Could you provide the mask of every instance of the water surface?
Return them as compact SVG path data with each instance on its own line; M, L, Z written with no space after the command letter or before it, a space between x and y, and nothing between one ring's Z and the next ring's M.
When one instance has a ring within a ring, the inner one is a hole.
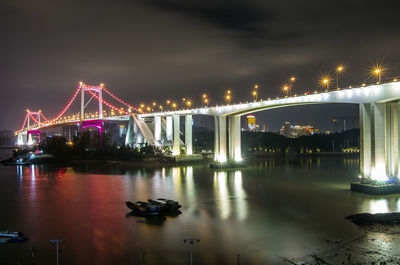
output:
M376 197L349 191L349 183L357 180L359 173L359 161L355 158L341 158L324 157L300 159L272 159L253 161L245 168L236 170L214 171L203 165L178 167L126 168L116 165L94 164L76 168L72 167L58 168L50 165L18 167L0 167L0 226L23 232L30 238L27 243L0 246L0 264L21 261L22 265L32 261L30 247L34 246L36 264L55 264L55 248L48 240L57 238L65 239L60 256L62 264L143 264L143 252L145 264L189 264L189 245L182 241L186 238L197 238L201 241L193 247L194 264L236 264L236 255L240 254L241 264L275 264L283 257L296 257L331 247L326 239L349 239L360 234L361 230L343 218L348 215L363 212L379 212L400 211L400 197L396 195ZM181 216L147 219L128 215L129 211L124 202L128 200L135 201L160 197L175 199L183 204Z

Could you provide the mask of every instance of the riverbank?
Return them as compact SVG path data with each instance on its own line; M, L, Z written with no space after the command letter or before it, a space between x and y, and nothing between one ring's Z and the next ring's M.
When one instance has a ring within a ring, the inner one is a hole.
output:
M373 264L400 264L400 212L391 213L373 214L365 213L352 215L345 218L356 225L360 226L364 232L358 236L342 241L338 240L332 248L322 251L318 249L316 252L307 256L291 259L285 258L281 265L286 264Z
M283 261L278 265L297 264L319 265L322 264L330 265L343 264L378 264L376 265L391 264L396 265L400 264L400 254L398 250L400 249L400 234L389 235L384 233L366 232L356 237L340 243L333 248L333 247L327 250L320 251L319 249L313 254L308 255L304 257L294 258L293 259L283 258Z

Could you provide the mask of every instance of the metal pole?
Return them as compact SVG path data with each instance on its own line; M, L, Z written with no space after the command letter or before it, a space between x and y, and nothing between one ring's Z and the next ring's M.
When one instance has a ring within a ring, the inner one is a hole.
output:
M83 121L85 116L84 115L84 107L85 109L84 103L85 99L84 98L84 90L85 92L83 85L81 87L81 114L80 112L81 116L81 121Z
M99 114L98 116L101 120L103 117L103 111L102 100L103 102L102 97L102 87L100 84L99 89Z
M191 238L192 239L185 239L183 240L185 244L186 243L188 242L190 245L190 265L194 264L193 263L192 254L192 248L194 243L199 243L200 241L199 239L195 239Z
M27 122L27 127L29 131L30 125L30 114L31 113L27 112L28 117Z
M50 242L56 245L56 261L57 263L55 264L59 265L59 254L58 247L59 243L61 243L65 241L62 239L52 239L54 240L50 240Z
M337 71L336 78L337 76L337 81L336 79L337 83L336 81L337 87L338 90L339 86L339 82L338 84L339 80L339 71Z
M56 253L57 261L57 265L59 265L58 251L58 239L56 242Z
M193 242L190 242L190 265L192 265L192 250Z

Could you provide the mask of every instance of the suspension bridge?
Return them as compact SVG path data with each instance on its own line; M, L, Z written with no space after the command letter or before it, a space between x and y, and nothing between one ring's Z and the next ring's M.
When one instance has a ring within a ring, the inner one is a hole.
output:
M34 112L28 110L21 128L16 132L18 145L29 145L39 142L44 130L53 135L57 131L69 139L87 127L99 129L100 135L109 122L116 124L114 128L123 139L123 144L130 146L139 146L145 143L152 144L160 147L171 146L173 155L180 155L183 146L186 155L193 155L192 138L192 119L194 115L206 115L214 117L214 160L223 163L227 161L241 161L241 130L240 117L247 114L270 109L313 104L346 103L359 105L360 121L360 170L362 178L381 180L389 178L400 178L400 158L399 121L400 83L397 79L384 83L378 82L373 84L341 89L325 90L321 92L309 93L244 103L210 106L195 108L163 110L147 112L140 108L136 108L114 94L102 84L95 86L87 85L81 82L70 99L60 113L50 120L40 111ZM184 117L184 139L181 139L180 125L181 117ZM72 107L77 104L77 108Z

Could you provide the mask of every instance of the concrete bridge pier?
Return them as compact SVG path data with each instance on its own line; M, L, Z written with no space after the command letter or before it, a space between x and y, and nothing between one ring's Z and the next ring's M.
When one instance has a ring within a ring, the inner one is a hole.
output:
M192 145L192 115L186 115L185 118L185 145L186 155L191 155L193 154Z
M155 144L156 146L160 146L161 144L161 116L154 116L154 130Z
M214 160L222 163L227 161L226 146L226 116L214 116L214 125L215 123L214 130Z
M384 103L373 102L369 103L361 103L359 108L360 110L360 170L362 181L369 179L385 181L388 178L399 178L399 144L400 144L398 135L399 131L399 103Z
M229 121L228 136L229 134L229 160L239 162L242 160L241 153L241 128L240 121L241 123L240 116L238 115L233 115L235 116L230 116L228 117Z
M173 124L173 147L172 154L175 155L180 155L180 116L178 115L174 115L172 116Z
M166 140L168 141L172 141L173 139L173 121L172 116L166 116Z

